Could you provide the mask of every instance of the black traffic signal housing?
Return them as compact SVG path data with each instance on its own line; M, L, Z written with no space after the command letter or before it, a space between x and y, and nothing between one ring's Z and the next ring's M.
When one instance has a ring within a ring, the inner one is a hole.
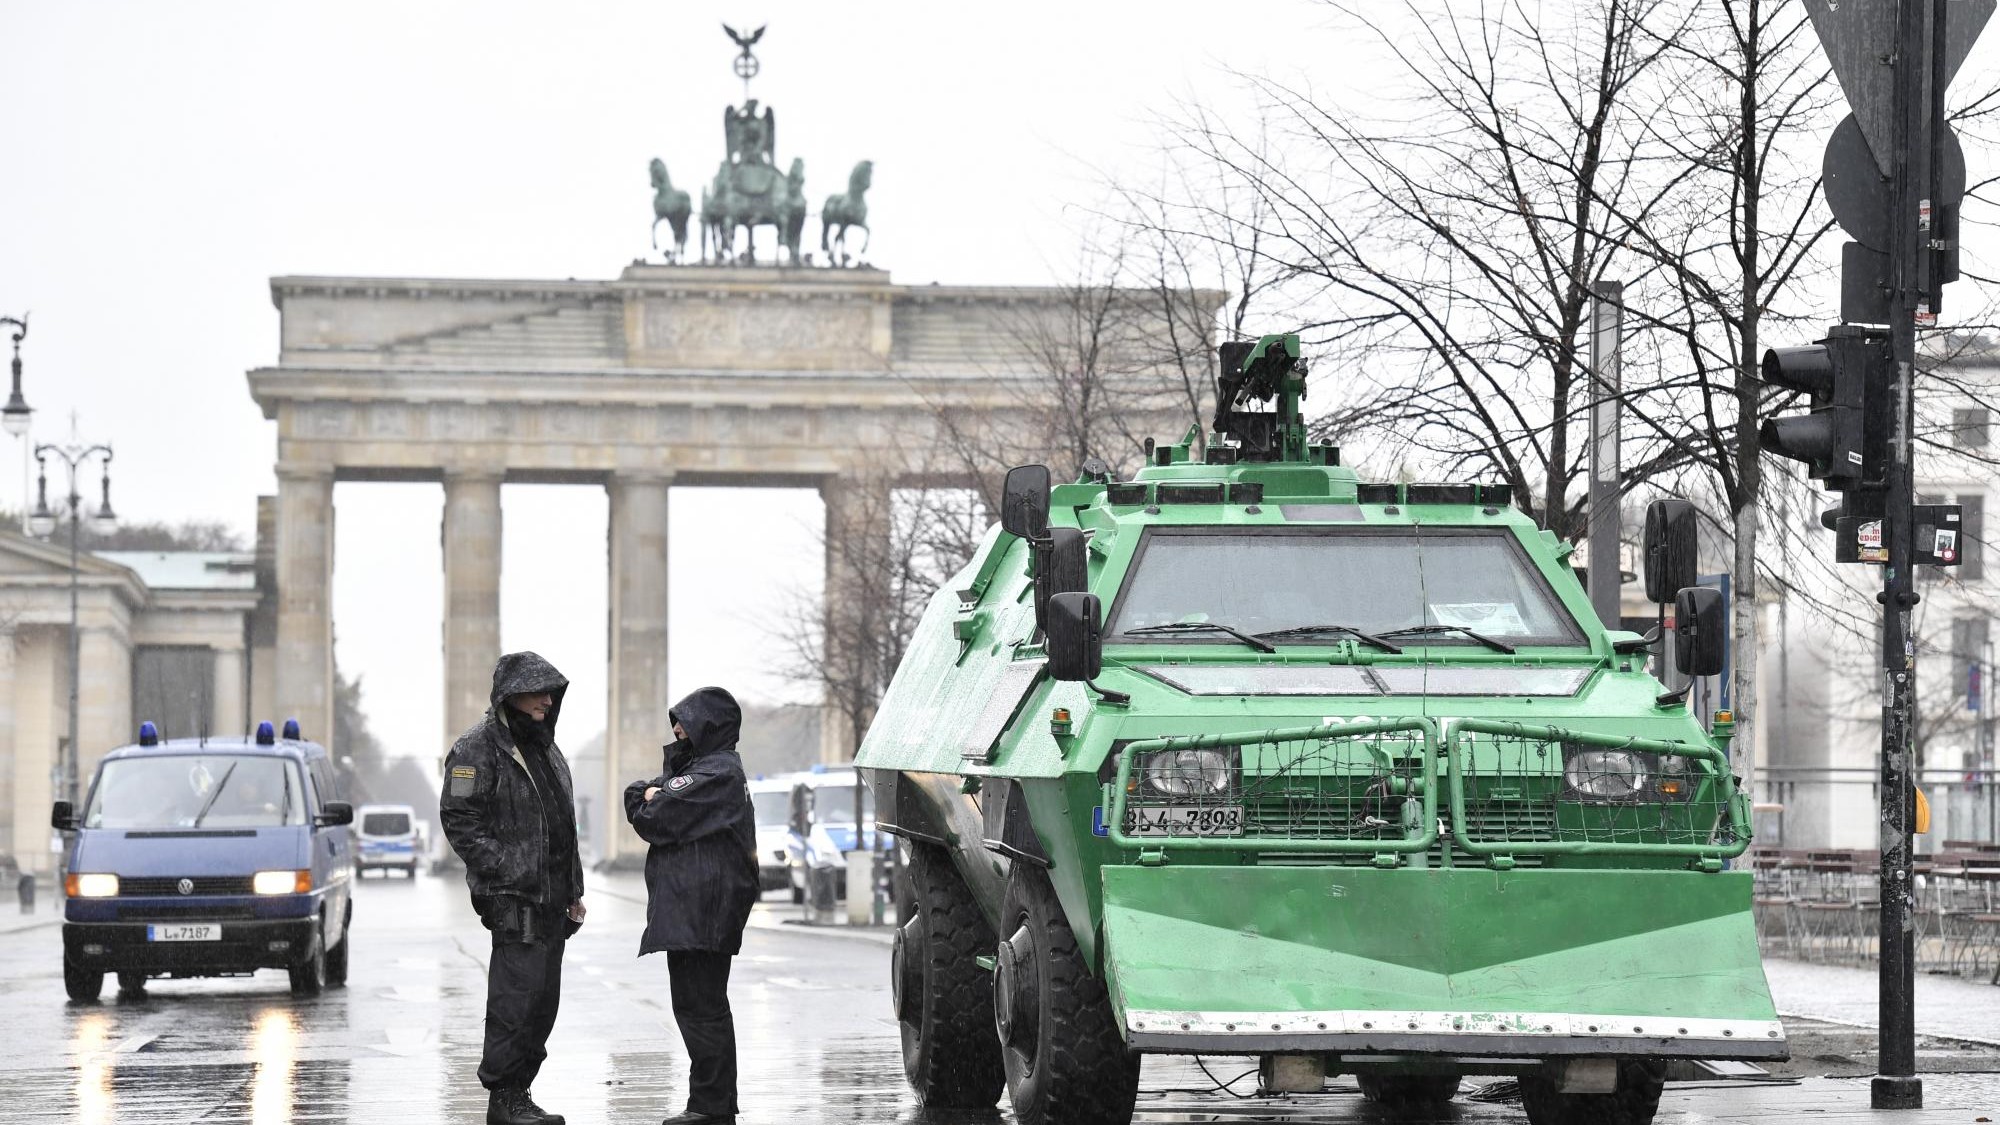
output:
M1806 415L1766 419L1759 431L1760 447L1782 457L1807 463L1812 478L1825 481L1827 490L1841 492L1864 490L1881 482L1886 468L1893 362L1887 333L1845 325L1832 327L1825 339L1809 347L1766 350L1760 368L1765 384L1799 392L1809 397L1813 409Z

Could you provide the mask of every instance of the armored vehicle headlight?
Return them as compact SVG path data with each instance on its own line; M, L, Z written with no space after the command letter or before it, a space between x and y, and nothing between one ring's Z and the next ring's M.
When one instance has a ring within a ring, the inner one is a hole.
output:
M1644 796L1650 779L1653 756L1642 752L1594 748L1570 750L1565 756L1564 776L1566 789L1573 798L1586 801L1619 802L1639 800Z
M1143 786L1151 793L1175 797L1207 796L1226 793L1232 784L1232 755L1224 749L1183 749L1147 754L1142 765Z

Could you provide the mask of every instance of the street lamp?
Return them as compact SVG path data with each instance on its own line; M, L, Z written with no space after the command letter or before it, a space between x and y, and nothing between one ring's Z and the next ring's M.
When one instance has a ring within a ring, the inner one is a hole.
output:
M10 398L0 412L0 428L10 435L20 437L28 431L31 422L32 410L27 404L22 393L22 363L20 355L20 346L27 333L28 326L25 313L22 318L0 317L0 324L15 327L12 337L13 353L11 366L12 378L12 388Z
M34 454L38 468L37 504L28 521L30 533L44 538L54 533L59 517L47 504L46 458L52 455L67 469L70 565L69 602L69 687L68 742L63 762L62 797L74 805L79 798L79 692L80 674L79 597L79 530L84 502L77 485L78 472L94 457L102 457L102 502L92 517L94 531L107 532L115 527L115 516L109 500L109 466L113 453L107 444L83 444L74 438L67 444L46 443L35 445Z

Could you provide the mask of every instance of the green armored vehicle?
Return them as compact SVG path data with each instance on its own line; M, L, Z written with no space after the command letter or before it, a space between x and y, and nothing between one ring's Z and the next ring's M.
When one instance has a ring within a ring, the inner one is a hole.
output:
M1667 638L1608 630L1596 618L1559 542L1512 508L1505 486L1364 483L1302 424L1305 372L1295 335L1224 346L1216 434L1198 456L1192 443L1152 448L1135 480L1051 484L1039 465L1009 473L1000 527L929 607L860 752L884 829L900 838L908 859L892 975L908 1079L927 1106L991 1107L1004 1086L1025 1125L1128 1122L1143 1054L1258 1055L1266 1090L1313 1090L1347 1072L1379 1103L1442 1103L1466 1074L1519 1075L1530 1122L1646 1123L1654 1117L1667 1059L1783 1059L1787 1052L1753 938L1750 875L1727 865L1749 845L1748 806L1729 773L1730 716L1717 712L1712 731L1644 668L1651 643L1674 644L1680 667L1699 675L1721 670L1722 610L1716 591L1693 587L1692 509L1665 501L1648 516L1648 594L1677 604Z

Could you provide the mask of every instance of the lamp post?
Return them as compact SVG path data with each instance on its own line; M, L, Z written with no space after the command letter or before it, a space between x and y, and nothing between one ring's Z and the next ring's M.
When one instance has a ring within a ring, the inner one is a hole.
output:
M69 607L69 678L68 743L63 759L62 798L74 803L78 800L80 644L79 627L79 526L82 515L82 499L77 486L78 472L94 457L102 457L102 502L92 517L96 531L110 531L117 523L109 498L109 467L113 450L106 444L83 444L74 438L67 444L43 443L33 448L38 467L37 504L28 521L30 533L39 538L49 537L57 529L58 517L49 507L46 495L46 459L52 455L67 469L70 561Z
M11 364L12 384L11 394L4 407L0 409L0 429L15 437L24 437L29 430L33 411L26 402L22 392L22 365L20 347L28 331L27 312L20 318L0 317L0 324L14 328L12 339L13 351ZM26 483L27 479L27 448L23 446L23 508L22 517L24 528L27 521Z

